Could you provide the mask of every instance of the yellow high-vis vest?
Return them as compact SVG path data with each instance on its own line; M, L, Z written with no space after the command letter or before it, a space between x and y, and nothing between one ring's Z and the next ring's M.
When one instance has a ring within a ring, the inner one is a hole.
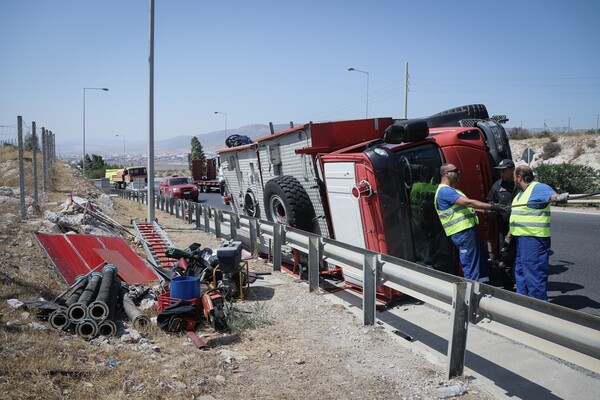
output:
M444 184L440 184L435 192L434 204L442 225L447 236L450 236L454 234L465 230L472 227L476 226L478 222L478 218L475 212L472 208L454 204L446 210L441 211L438 207L437 199L439 191L443 187L451 187ZM454 188L460 195L465 196L460 190Z
M514 207L515 205L528 204L530 198L534 187L539 183L534 181L529 185L525 191L518 194L513 198L511 215L509 220L510 226L510 233L515 236L550 237L550 224L551 220L550 203L548 203L544 209L536 209L525 206Z

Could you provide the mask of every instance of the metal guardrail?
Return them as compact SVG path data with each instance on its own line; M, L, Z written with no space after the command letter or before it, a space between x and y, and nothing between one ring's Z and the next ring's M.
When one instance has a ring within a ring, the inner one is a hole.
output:
M577 199L577 197L582 196L584 196L584 194L570 194L569 198L570 197L575 197L575 199L569 199L567 205L571 204L572 205L592 204L597 205L595 204L600 204L600 195L596 195L587 197L582 199Z
M431 269L402 259L376 253L300 230L215 209L189 201L170 199L157 195L156 207L196 225L198 229L213 233L218 237L227 237L243 241L253 253L260 252L272 255L274 269L278 270L282 264L285 246L299 251L307 256L309 291L318 291L319 268L323 261L343 268L345 276L359 281L363 289L363 320L365 324L374 324L375 318L376 286L382 284L451 313L452 326L448 341L447 362L447 378L463 375L469 323L476 324L486 319L527 334L518 341L557 357L600 374L600 317L588 314ZM118 193L121 197L130 198L126 193ZM144 202L143 195L136 200ZM127 192L120 190L113 190L110 192Z

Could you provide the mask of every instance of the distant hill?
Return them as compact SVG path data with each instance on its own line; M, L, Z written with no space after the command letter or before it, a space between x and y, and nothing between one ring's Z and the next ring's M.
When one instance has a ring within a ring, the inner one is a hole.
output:
M203 134L195 135L201 143L206 153L213 153L218 149L226 147L225 142L226 138L234 134L247 136L254 139L271 134L269 125L259 124L252 124L235 129L221 130ZM155 141L155 154L174 153L187 153L190 151L192 135L180 135L165 140ZM290 128L288 124L278 124L274 126L274 131L277 132ZM139 152L145 152L147 148L140 148ZM132 151L136 151L134 148Z

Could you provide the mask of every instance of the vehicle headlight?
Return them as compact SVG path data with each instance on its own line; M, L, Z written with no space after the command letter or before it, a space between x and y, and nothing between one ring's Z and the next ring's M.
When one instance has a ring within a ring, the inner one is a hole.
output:
M173 188L173 192L176 193L180 192L182 190L179 188Z

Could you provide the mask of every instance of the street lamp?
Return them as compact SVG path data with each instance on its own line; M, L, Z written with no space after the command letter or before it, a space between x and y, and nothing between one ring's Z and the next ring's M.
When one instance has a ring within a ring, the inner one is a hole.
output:
M126 160L125 143L125 136L123 135L115 134L115 137L122 137L123 139L123 166L125 167Z
M90 88L84 87L83 90L83 152L82 169L84 179L85 177L85 158L86 154L85 143L85 112L86 108L85 104L86 104L85 100L86 96L86 90L98 90L107 91L110 89L106 88Z
M366 71L364 71L350 67L349 69L348 67L348 71L353 71L360 72L366 74L367 78L366 95L366 114L365 118L368 118L368 107L369 87L369 73Z
M215 110L214 114L221 114L225 115L225 135L227 135L227 113L216 111Z

